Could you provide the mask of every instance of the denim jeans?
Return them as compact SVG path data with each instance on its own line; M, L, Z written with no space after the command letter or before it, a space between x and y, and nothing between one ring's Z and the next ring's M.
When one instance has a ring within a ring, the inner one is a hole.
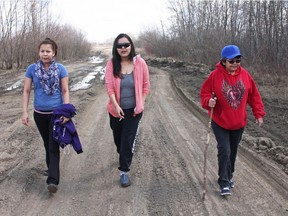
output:
M217 143L218 155L217 153L218 161L218 177L219 175L218 182L220 188L229 187L230 185L229 183L233 176L233 174L235 170L235 163L237 154L238 146L241 140L243 132L244 132L244 128L242 128L235 130L228 130L221 127L214 122L212 121L211 127L212 127Z

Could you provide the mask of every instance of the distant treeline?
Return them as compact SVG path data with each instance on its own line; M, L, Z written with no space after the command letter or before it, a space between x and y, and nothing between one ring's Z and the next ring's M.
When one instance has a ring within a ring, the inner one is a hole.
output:
M81 58L88 55L90 51L90 44L81 32L68 25L60 25L51 10L50 0L0 0L0 69L24 68L38 58L37 47L40 42L47 37L55 40L58 45L58 54L57 59L63 60L70 59Z
M288 67L287 61L288 57L288 1L249 0L169 0L167 4L169 8L171 15L168 26L163 23L162 29L150 30L144 32L139 36L139 41L146 50L155 55L165 57L169 56L192 62L201 62L213 66L220 58L220 52L224 45L231 44L235 44L239 46L245 58L245 63L261 72L287 75Z
M204 63L212 67L220 58L220 51L225 44L237 44L245 58L244 64L262 73L276 77L287 75L288 67L287 61L288 57L288 1L248 0L166 0L171 16L167 23L163 20L162 28L143 31L138 38L137 45L144 47L146 51L160 57L172 57L187 61ZM47 36L55 40L59 46L58 59L62 60L80 58L89 55L91 46L83 33L68 25L59 25L59 17L55 17L51 9L51 0L0 0L0 69L22 68L37 59L37 44Z

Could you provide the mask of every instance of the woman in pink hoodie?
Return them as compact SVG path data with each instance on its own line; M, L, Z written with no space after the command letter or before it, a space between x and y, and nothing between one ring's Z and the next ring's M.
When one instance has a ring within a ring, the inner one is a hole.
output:
M131 39L127 34L121 33L115 38L112 50L113 57L107 62L105 76L106 89L109 97L109 101L107 107L110 119L110 124L113 134L114 142L116 146L119 157L120 183L122 187L128 187L131 183L128 174L132 160L136 136L140 121L143 113L145 100L150 90L149 72L145 60L135 53L135 48Z

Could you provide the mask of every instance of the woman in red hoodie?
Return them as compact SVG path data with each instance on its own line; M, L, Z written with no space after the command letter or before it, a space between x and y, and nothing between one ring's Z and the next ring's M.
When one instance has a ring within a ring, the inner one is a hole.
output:
M250 74L244 68L240 66L241 56L242 56L238 47L234 45L228 45L223 48L221 54L221 59L219 63L217 63L216 68L203 83L200 94L201 103L203 108L208 110L208 114L210 115L213 108L212 124L211 124L217 143L218 155L218 183L220 187L220 195L231 195L230 189L234 187L232 179L235 168L235 162L237 154L238 146L241 140L244 129L247 123L247 117L246 108L247 102L252 108L253 114L256 120L256 124L260 126L263 124L264 106L261 97L254 81Z

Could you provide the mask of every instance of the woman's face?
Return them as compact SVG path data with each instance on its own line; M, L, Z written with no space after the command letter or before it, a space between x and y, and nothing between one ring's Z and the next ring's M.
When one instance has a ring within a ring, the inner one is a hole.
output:
M42 44L39 49L39 57L41 61L42 61L44 65L46 65L51 63L51 61L55 55L55 53L52 48L52 45L48 44Z
M116 46L118 54L122 57L120 58L125 58L129 56L131 49L131 45L128 39L124 37L122 38L120 38L117 43Z
M235 58L233 59L228 59L224 62L223 62L227 71L229 72L227 73L234 73L238 68L240 66L241 58Z

